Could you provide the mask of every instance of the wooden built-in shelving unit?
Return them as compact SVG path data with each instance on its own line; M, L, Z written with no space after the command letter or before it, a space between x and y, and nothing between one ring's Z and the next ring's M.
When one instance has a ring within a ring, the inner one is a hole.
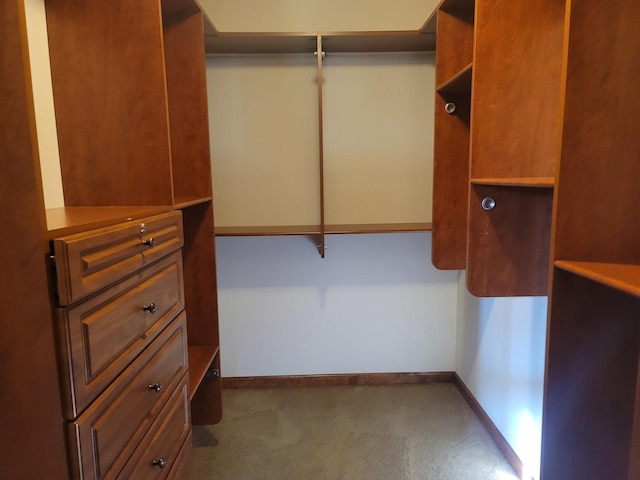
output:
M467 241L467 224L471 98L473 67L474 0L445 0L438 7L431 22L435 21L437 31L435 117L433 205L432 263L439 269L464 269L466 265Z
M640 477L640 252L640 224L637 220L640 137L635 132L640 121L640 98L636 93L640 75L637 59L640 48L640 31L637 27L640 10L638 2L615 0L605 8L596 0L567 3L562 76L564 87L559 135L561 142L555 191L551 273L541 475L542 480L579 479L594 480L604 478L634 480Z
M467 288L477 296L549 295L542 445L541 480L598 479L635 480L640 478L640 363L640 223L633 220L637 217L640 138L635 132L640 121L640 97L635 94L640 78L636 52L640 51L639 2L616 0L604 9L598 0L571 2L552 0L534 3L475 0L475 16L470 16L472 2L444 0L438 10L438 79L436 121L433 263L440 268L467 268ZM460 91L465 99L470 95L470 116L457 123ZM460 37L473 43L473 66L462 53ZM454 203L457 196L469 198L466 210ZM445 102L456 103L449 115L443 111ZM468 14L465 22L459 13L466 5Z
M184 237L183 258L184 288L189 344L195 353L190 360L192 416L194 423L216 424L221 418L221 386L219 378L204 373L219 370L215 254L206 85L203 38L203 16L197 4L191 0L164 0L159 4L119 3L120 9L108 2L86 2L85 9L65 2L47 2L47 18L57 130L66 208L47 211L48 238L84 229L99 227L174 209L182 210ZM118 25L118 35L113 34L113 25ZM195 354L202 351L211 352L206 355ZM139 20L131 23L132 15Z

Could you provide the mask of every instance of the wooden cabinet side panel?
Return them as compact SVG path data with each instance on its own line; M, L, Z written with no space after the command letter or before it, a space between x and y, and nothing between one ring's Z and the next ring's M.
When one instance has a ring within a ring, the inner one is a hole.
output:
M553 279L554 288L550 304L544 409L541 478L548 480L578 479L582 480L627 479L630 460L638 457L638 451L633 451L633 428L640 347L640 300L610 288L555 268Z
M469 222L469 239L467 265L467 285L470 292L477 296L543 296L547 294L548 272L552 207L552 190L539 188L519 188L473 185L470 191ZM481 202L486 196L495 199L495 209L488 211L482 209Z
M45 230L44 207L35 134L35 124L27 48L24 2L4 1L0 3L0 158L3 167L0 177L0 222L3 227L0 237L0 263L2 267L0 278L0 300L3 310L0 321L0 406L2 477L11 479L64 478L68 475L62 423L47 280L44 234Z
M637 89L640 84L640 31L637 20L640 16L640 1L620 0L608 3L606 8L598 1L589 0L571 3L566 95L564 110L562 157L558 176L557 213L554 257L558 259L615 263L640 264L640 224L637 220L640 195L638 184L640 177L640 136L637 131L640 120L640 96Z
M471 176L475 178L500 177L555 177L559 145L562 52L564 25L564 0L548 0L533 2L487 0L479 2L476 7L476 30L474 63L471 147Z
M162 45L161 16L159 2L132 2L128 0L46 0L46 7L54 99L65 202L67 206L172 205L172 196L168 123Z
M432 232L432 262L438 269L464 269L466 264L467 236L468 182L469 158L469 125L463 116L447 114L444 110L445 101L436 93L435 108L434 165Z
M222 418L223 410L221 398L222 396L222 379L219 373L221 367L219 354L217 355L212 363L211 368L204 377L195 394L191 401L191 407L192 421L194 425L210 425L218 423Z
M164 46L171 143L174 200L176 204L196 198L211 197L211 163L209 145L207 90L205 68L205 56L203 38L203 15L199 13L164 27Z
M213 206L211 202L183 209L184 234L185 242L183 251L185 306L188 316L188 323L189 343L195 345L219 345L217 292L213 211Z

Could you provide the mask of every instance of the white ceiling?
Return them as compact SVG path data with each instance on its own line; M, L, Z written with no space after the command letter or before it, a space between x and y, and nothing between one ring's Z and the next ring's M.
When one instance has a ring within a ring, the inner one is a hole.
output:
M354 31L419 30L438 5L440 0L199 0L200 5L217 30L223 32L319 32Z

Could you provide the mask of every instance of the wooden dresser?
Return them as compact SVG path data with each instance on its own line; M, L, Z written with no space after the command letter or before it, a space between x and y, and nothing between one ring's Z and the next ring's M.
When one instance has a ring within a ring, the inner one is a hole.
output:
M191 448L190 433L191 429L188 384L188 352L181 249L183 245L182 214L178 210L54 239L52 245L55 262L55 283L57 287L56 341L60 367L63 413L66 420L71 472L73 478L93 479L126 478L180 478L173 472L188 470Z
M0 198L6 207L2 213L0 296L4 307L0 345L0 451L4 453L1 477L14 480L84 478L189 478L190 424L216 424L222 415L214 227L203 36L204 17L194 0L134 2L127 0L56 0L17 2L0 0L0 158L3 164ZM55 159L56 152L38 142L51 136L58 147L64 204L45 202L47 187L56 182L41 159ZM50 122L37 120L47 83L51 84L53 115ZM41 70L31 72L31 65L50 65L50 82ZM49 255L56 257L53 269L49 267Z

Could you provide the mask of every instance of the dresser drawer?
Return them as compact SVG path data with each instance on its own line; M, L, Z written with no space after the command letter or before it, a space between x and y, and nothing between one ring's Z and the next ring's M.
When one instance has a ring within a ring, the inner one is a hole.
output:
M58 311L59 348L63 373L63 405L65 418L73 419L95 399L155 337L163 329L184 309L183 278L181 252L177 251L166 258L138 272L86 301Z
M119 473L141 441L156 418L164 419L159 414L178 385L180 390L187 380L187 348L186 315L183 313L159 335L156 339L91 405L77 420L69 424L69 439L71 463L76 478L88 479L115 478Z
M170 253L183 245L182 218L180 211L175 211L130 222L59 238L53 241L53 247L56 260L56 282L59 304L64 306L73 303Z
M188 381L184 381L172 396L143 441L140 445L119 477L124 480L153 480L166 478L176 464L184 439L191 431L189 412Z
M170 469L167 478L170 480L186 480L192 478L193 441L191 430L186 438L178 455Z

